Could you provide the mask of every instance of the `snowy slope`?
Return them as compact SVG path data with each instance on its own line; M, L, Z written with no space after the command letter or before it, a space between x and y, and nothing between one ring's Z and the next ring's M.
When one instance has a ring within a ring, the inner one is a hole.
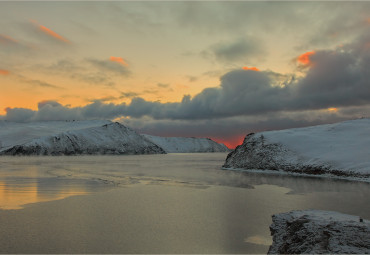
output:
M326 174L345 177L357 177L370 179L370 119L359 119L339 123L301 128L276 131L269 131L247 135L242 145L238 146L233 152L229 154L223 168L259 169L266 170L282 170L290 172L309 174Z
M31 122L23 123L4 121L0 120L0 151L11 147L29 142L36 138L53 135L63 132L93 127L98 127L106 124L113 123L110 121L95 120L85 121L49 121Z
M63 132L58 134L36 138L30 141L20 145L16 145L10 148L1 150L0 154L7 155L65 155L88 154L146 154L165 153L162 149L134 131L118 123L110 123L102 126L85 128Z
M163 137L147 135L143 135L148 139L154 143L161 147L168 153L183 153L206 152L228 152L229 150L224 144L220 144L208 138L204 138L182 137Z
M270 247L268 254L349 254L361 254L370 253L370 221L364 219L362 223L358 216L347 215L336 212L313 210L305 211L293 211L286 213L277 214L272 216L273 223L270 227L271 233L273 237L273 243Z

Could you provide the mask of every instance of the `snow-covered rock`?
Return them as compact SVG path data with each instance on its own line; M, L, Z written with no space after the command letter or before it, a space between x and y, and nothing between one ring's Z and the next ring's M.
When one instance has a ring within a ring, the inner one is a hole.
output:
M0 149L0 154L5 155L68 155L91 154L149 154L166 153L163 149L132 130L118 123L109 123L102 126L98 126L72 130L52 135L39 137L23 144L16 145L9 148Z
M361 219L357 216L343 214L336 212L313 210L308 210L304 211L294 211L278 214L272 216L273 223L270 227L271 234L273 237L273 242L268 252L270 254L332 254L361 254L370 253L370 221Z
M339 123L276 131L269 131L252 134L246 136L242 145L238 146L235 150L228 155L223 167L227 169L242 169L279 170L296 173L305 174L336 176L355 179L370 180L370 119L359 119Z
M148 135L143 135L148 139L162 148L168 153L184 153L207 152L229 152L230 150L223 144L218 143L208 138L181 137L163 137Z

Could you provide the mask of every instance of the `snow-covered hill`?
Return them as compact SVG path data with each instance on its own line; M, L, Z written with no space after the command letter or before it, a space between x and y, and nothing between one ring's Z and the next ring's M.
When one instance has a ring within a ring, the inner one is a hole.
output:
M362 220L357 216L343 214L336 212L313 210L305 211L294 211L286 213L277 214L272 216L273 223L270 227L271 233L273 237L273 242L268 252L270 254L366 254L370 253L370 221L366 220Z
M223 144L220 144L208 138L181 137L163 137L147 135L143 135L148 139L154 143L161 147L168 153L184 153L207 152L227 152L231 151Z
M0 120L0 151L6 149L10 148L16 145L21 145L43 136L48 136L57 134L63 132L76 130L88 128L93 127L99 127L108 124L112 123L111 121L101 120L77 121L50 121L28 122L24 123L5 121Z
M370 180L370 119L359 119L332 124L276 131L269 131L247 135L242 145L238 146L235 150L228 155L223 167L229 169L246 169L277 170L305 174L340 176L346 178L361 178L364 180Z
M76 123L75 129L57 134L42 136L22 144L15 145L9 148L7 147L0 149L0 154L5 155L66 155L89 154L148 154L165 153L163 149L148 140L134 131L118 123L108 123L101 126L97 126L82 128L81 127L89 126L87 121L84 123ZM51 131L53 126L61 127L62 124L51 123L44 128ZM72 126L67 124L67 129ZM27 138L33 135L26 135ZM7 137L5 134L1 137ZM90 125L94 124L91 121Z

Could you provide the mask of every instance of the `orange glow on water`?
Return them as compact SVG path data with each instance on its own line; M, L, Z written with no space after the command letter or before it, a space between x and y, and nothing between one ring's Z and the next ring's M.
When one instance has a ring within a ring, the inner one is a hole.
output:
M112 62L116 62L125 66L129 66L128 65L124 60L123 58L119 57L115 57L111 56L110 59Z
M247 67L245 66L241 69L246 70L259 71L260 71L258 68L254 67Z
M312 65L312 63L310 59L311 56L315 54L315 51L312 51L304 53L297 58L297 61L302 64L306 66L308 66Z

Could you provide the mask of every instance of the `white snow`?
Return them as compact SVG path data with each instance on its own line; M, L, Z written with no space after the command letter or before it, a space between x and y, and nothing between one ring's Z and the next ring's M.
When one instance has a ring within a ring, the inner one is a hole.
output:
M113 123L109 122L101 126L94 126L103 123L100 121L96 122L89 122L66 124L56 122L48 123L43 127L40 122L31 124L38 131L36 132L26 133L24 140L31 140L30 141L10 147L3 147L0 152L6 155L64 155L87 154L141 154L164 153L164 150L148 140L134 131L118 123ZM42 136L32 139L31 137L41 133L41 130L46 130L46 133L56 129L71 128L72 125L72 130L51 135ZM14 137L14 135L5 135L2 137ZM14 139L18 142L23 139ZM93 127L87 127L93 125Z
M225 145L216 142L208 138L181 137L163 137L148 135L144 134L145 137L154 143L161 147L168 153L183 153L206 152L228 152L229 150Z
M261 133L269 143L279 143L284 145L284 147L298 154L306 164L326 164L338 169L348 170L363 173L370 173L370 119L358 119L332 124L276 131L263 132Z
M337 176L341 178L354 179L359 178L365 181L370 180L370 119L358 119L333 124L321 125L302 128L289 129L276 131L266 131L247 136L242 145L236 148L236 150L228 155L224 167L228 169L253 169L283 171L306 174Z
M358 216L349 215L331 211L309 210L303 211L294 211L278 214L272 216L273 224L269 227L273 236L273 244L270 246L269 253L274 254L302 254L342 253L359 254L370 253L370 221L362 219Z
M103 120L76 121L50 121L30 122L24 123L4 121L0 120L0 151L14 146L24 144L42 136L48 136L56 134L63 132L82 129L93 127L98 127L107 124L112 123L111 121Z

